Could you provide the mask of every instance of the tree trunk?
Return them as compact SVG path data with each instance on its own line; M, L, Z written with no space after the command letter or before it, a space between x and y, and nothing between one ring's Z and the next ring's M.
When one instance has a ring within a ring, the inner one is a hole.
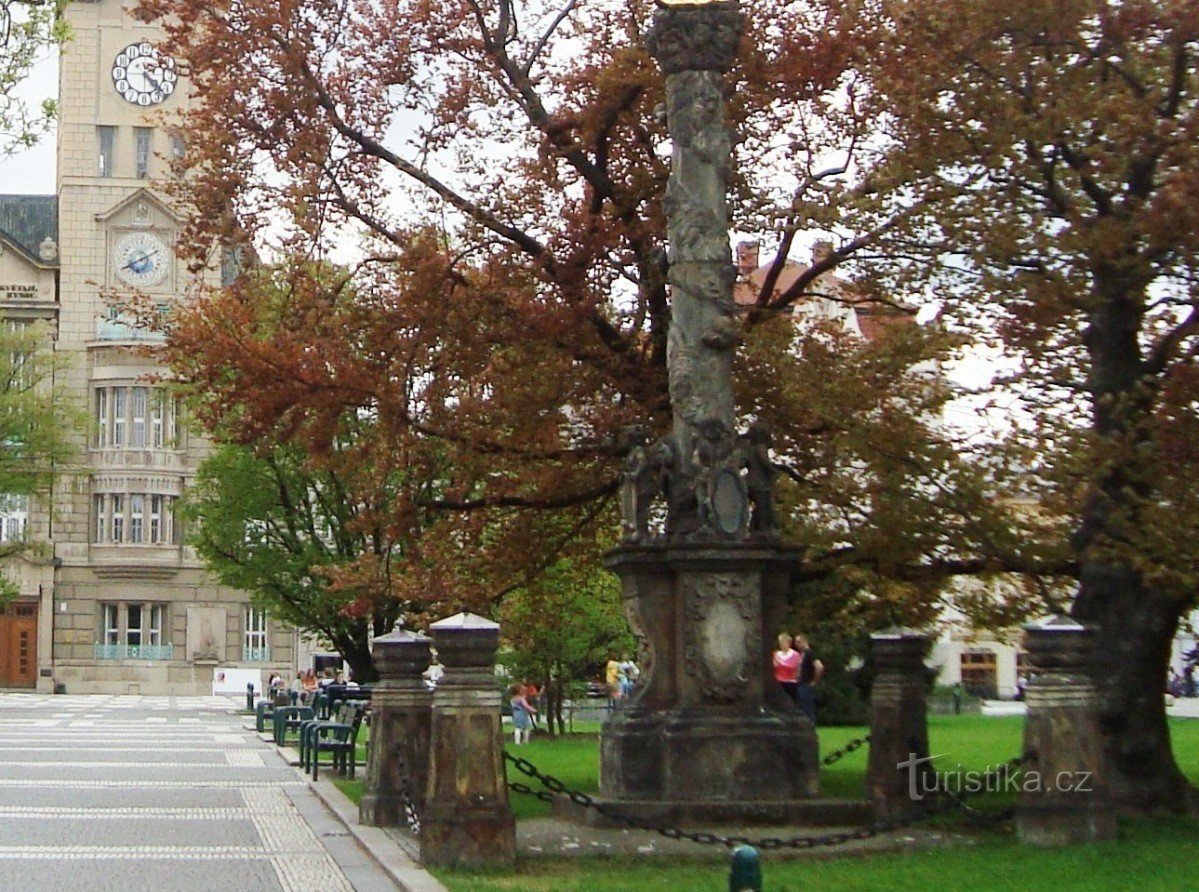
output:
M378 680L379 676L373 662L366 635L364 631L362 635L330 632L329 637L331 642L349 665L354 680L362 684L372 683Z
M1075 618L1098 625L1094 662L1099 704L1100 726L1104 734L1106 765L1114 805L1123 813L1184 812L1191 806L1192 787L1175 762L1164 705L1165 672L1181 612L1180 601L1148 591L1134 570L1126 566L1091 563L1084 567L1081 589L1075 605Z
M1080 587L1071 612L1076 619L1098 626L1094 666L1107 767L1114 805L1123 812L1185 811L1190 803L1191 788L1174 760L1165 712L1164 691L1171 648L1182 609L1181 599L1149 588L1138 568L1140 525L1160 519L1145 516L1156 509L1151 427L1156 382L1146 379L1139 340L1143 324L1144 295L1124 269L1100 266L1095 273L1094 306L1084 340L1091 362L1088 384L1097 449L1092 458L1098 468L1073 546L1079 557Z

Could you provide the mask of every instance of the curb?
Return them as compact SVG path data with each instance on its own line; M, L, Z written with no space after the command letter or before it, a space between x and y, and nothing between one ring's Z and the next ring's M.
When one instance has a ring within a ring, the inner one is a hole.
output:
M324 804L346 827L348 831L389 876L403 892L448 892L447 888L414 861L412 857L382 828L366 826L359 823L357 808L327 777L321 777L315 782L305 775L305 779L309 787Z

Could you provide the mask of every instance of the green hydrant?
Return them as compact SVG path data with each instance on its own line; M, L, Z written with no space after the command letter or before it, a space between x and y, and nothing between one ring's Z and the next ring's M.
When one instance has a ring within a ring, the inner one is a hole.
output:
M729 892L762 892L762 875L759 855L756 849L750 846L741 844L735 847L732 851L731 866L729 884Z

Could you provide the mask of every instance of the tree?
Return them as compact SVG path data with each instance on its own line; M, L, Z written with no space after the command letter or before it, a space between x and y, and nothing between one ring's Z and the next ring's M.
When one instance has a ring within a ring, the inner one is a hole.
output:
M55 465L69 458L72 453L70 438L77 419L53 381L63 364L46 349L47 334L43 325L3 324L0 328L0 444L0 495L27 504L28 497L47 492L52 481ZM35 546L28 539L16 538L0 544L0 566ZM11 585L0 576L0 598L14 595Z
M869 175L880 195L901 181L909 211L901 224L877 240L875 249L911 260L880 273L884 287L912 287L929 280L942 283L949 319L993 331L1021 363L1007 384L1023 397L1026 423L1009 444L1025 456L1027 476L1049 511L1074 522L1069 544L1079 583L1071 613L1100 627L1096 666L1111 781L1119 804L1131 809L1186 808L1191 788L1173 760L1161 693L1179 615L1194 605L1198 513L1194 493L1196 403L1194 399L1199 328L1199 178L1199 11L1192 2L1078 0L1007 5L960 0L875 4L857 22L862 64L874 91L864 106L878 120L886 157ZM893 209L878 201L875 212L890 219Z
M361 682L378 680L370 654L370 635L389 631L404 605L392 599L388 587L379 577L389 572L392 551L399 547L379 520L381 504L394 497L394 488L387 485L377 488L374 501L363 500L360 489L347 482L353 473L311 467L295 447L266 447L260 455L245 447L222 445L202 462L182 512L193 531L190 538L220 582L252 593L257 603L300 630L320 634L336 647Z
M504 661L515 678L533 680L544 686L547 728L550 734L565 733L564 700L575 694L572 683L586 679L613 654L636 653L635 643L621 611L619 583L612 576L597 572L589 563L563 559L551 566L533 582L511 593L500 606L498 618L505 643L512 649Z
M0 157L31 146L52 126L57 104L50 98L34 104L23 94L22 87L27 81L32 67L47 51L68 37L67 23L61 14L64 0L46 0L42 2L22 2L18 0L6 0L0 6Z

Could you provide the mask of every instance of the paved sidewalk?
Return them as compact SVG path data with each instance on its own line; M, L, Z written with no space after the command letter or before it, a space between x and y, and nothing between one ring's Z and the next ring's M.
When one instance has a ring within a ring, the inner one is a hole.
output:
M229 698L43 695L0 693L0 826L0 889L157 892L391 892L397 885L314 794L299 773L242 726L245 720Z

